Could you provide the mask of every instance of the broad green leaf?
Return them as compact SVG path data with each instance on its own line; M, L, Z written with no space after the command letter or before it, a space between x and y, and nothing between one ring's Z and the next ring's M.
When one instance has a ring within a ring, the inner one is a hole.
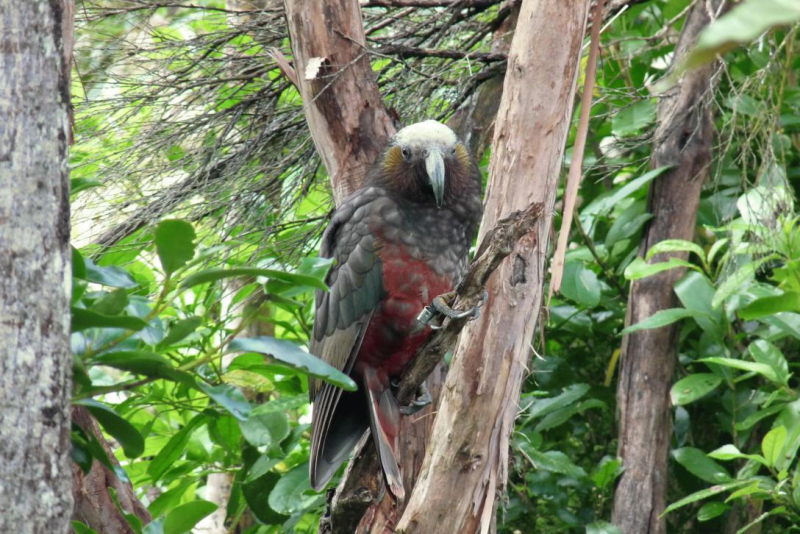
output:
M738 480L722 484L716 485L694 493L668 506L660 516L661 517L679 508L718 494L727 491L744 486L753 482L749 480Z
M605 408L606 404L600 400L594 399L589 399L547 414L534 428L534 432L540 432L557 427L572 419L576 413L580 413L590 408Z
M250 390L255 392L262 393L273 391L275 387L274 383L262 373L241 369L235 369L225 373L221 378L224 383L233 385L244 390Z
M581 478L586 477L585 471L579 466L573 463L567 455L560 451L552 451L542 452L532 447L527 447L525 450L537 467L549 471L563 474L575 478Z
M89 307L90 311L103 315L114 316L120 314L129 303L127 291L123 288L119 288L105 295Z
M182 479L176 486L160 494L148 507L148 509L153 517L158 517L173 509L179 505L184 495L195 482L193 479Z
M726 461L740 459L747 459L755 461L763 465L768 466L767 461L762 456L753 454L744 454L735 446L731 444L727 444L715 450L707 455L711 458Z
M704 331L715 339L721 340L725 334L722 326L724 322L723 310L712 308L710 303L714 293L715 289L704 274L694 271L690 271L675 284L674 290L684 308L698 312L694 318L696 322Z
M111 408L99 402L92 399L82 399L74 402L74 404L85 406L107 433L114 437L120 444L128 458L137 458L144 452L144 439L136 428Z
M164 534L182 534L190 532L201 520L212 513L218 508L217 504L207 501L198 499L179 506L172 510L166 515L163 526L163 530Z
M581 212L581 216L587 216L608 213L623 200L627 198L643 187L651 181L672 167L665 166L649 171L641 176L630 181L620 188L607 196L597 198L584 208Z
M203 320L202 317L193 316L172 323L167 334L164 338L158 345L159 348L167 347L181 341L192 333L201 325Z
M290 432L290 428L287 418L283 412L271 412L273 413L250 414L246 420L240 422L240 427L243 435L248 442L255 446L264 446L268 448L278 443L287 437Z
M73 278L81 279L85 279L87 273L85 260L79 250L74 247L71 247L72 253L72 274Z
M704 396L713 390L721 384L722 380L720 376L709 373L699 373L690 375L676 382L671 389L670 396L672 404L678 406L688 404Z
M106 267L97 266L90 258L84 258L85 266L85 276L87 281L111 287L130 289L138 286L132 276L124 270L116 266L104 266Z
M667 270L683 267L695 270L700 270L697 266L687 261L676 258L669 258L668 261L650 264L641 258L637 257L625 268L624 275L627 280L637 280L651 276Z
M160 222L156 228L154 240L157 253L161 262L164 272L169 275L182 267L194 257L196 233L192 225L186 221L171 219Z
M308 464L306 463L296 467L282 475L280 479L270 493L268 501L271 508L279 513L290 514L303 508L305 503L308 499L303 494L311 491L308 475Z
M169 360L159 354L145 351L120 351L101 354L94 358L92 363L96 365L103 365L131 372L137 374L154 377L164 376L165 370L171 368Z
M262 522L266 524L279 525L288 519L288 515L284 515L279 513L272 508L269 503L269 496L279 481L283 478L281 474L273 471L269 471L265 474L257 477L251 481L246 482L242 484L242 494L250 509L257 518ZM306 480L309 474L306 471Z
M793 292L790 292L779 295L759 298L737 311L739 317L745 320L751 320L769 316L784 312L792 312L800 310L800 293Z
M237 419L241 421L246 420L251 410L251 406L240 389L232 385L227 384L223 384L216 386L212 386L198 379L197 384L199 388Z
M737 431L743 431L750 428L763 419L771 416L779 412L785 408L785 405L781 404L776 404L767 408L759 410L756 412L747 416L744 420L735 425Z
M601 289L597 276L591 269L587 269L581 261L568 261L565 266L561 292L566 297L587 308L593 308L599 304L601 296Z
M711 357L709 358L704 358L696 361L707 363L712 363L749 372L753 372L763 376L772 382L779 383L778 377L773 369L767 365L755 362L718 357Z
M268 456L264 455L259 457L250 469L245 480L246 483L252 482L269 473L281 460L280 458L271 458Z
M527 411L528 417L531 419L542 417L572 404L581 398L589 391L590 387L588 384L573 384L568 387L560 394L552 398L536 399Z
M763 439L761 445L762 452L764 457L770 466L775 466L781 457L781 453L787 438L787 432L786 428L782 426L778 426L766 434Z
M770 366L775 371L779 384L786 385L790 376L788 363L782 352L774 345L767 340L759 339L749 345L748 350L753 358L756 362Z
M702 450L691 447L684 447L671 451L673 458L690 472L699 478L707 482L715 484L727 482L733 479L725 468L710 458Z
M599 489L603 490L611 485L621 475L624 470L619 459L605 458L601 461L600 465L591 476L592 480Z
M113 316L105 315L83 308L71 307L72 319L71 327L73 332L79 332L91 328L119 328L129 330L138 331L145 328L149 325L139 317L123 316Z
M698 522L705 522L713 519L721 515L725 512L730 509L730 506L724 503L715 501L704 504L697 513Z
M299 395L297 396L283 396L279 398L271 400L263 404L258 405L252 410L251 414L266 414L276 412L284 412L295 409L296 409L309 403L307 395Z
M707 264L711 265L719 252L728 244L729 240L728 238L723 238L714 242L710 248L707 257Z
M760 487L760 480L753 480L752 483L745 487L737 490L733 492L726 498L725 502L730 502L734 500L742 497L751 495L755 493L763 491Z
M314 356L304 351L290 341L280 340L266 336L254 338L236 338L229 345L229 351L254 352L268 355L279 362L299 371L304 374L318 378L348 391L356 391L357 387L354 381L348 376Z
M602 520L598 520L593 522L586 525L586 534L622 534L620 528L613 524Z
M203 414L198 414L176 433L172 437L151 462L147 469L147 473L152 477L152 482L155 484L163 475L184 453L191 434L200 426L207 422L207 417Z
M77 444L94 459L97 460L111 471L115 473L119 479L125 482L129 481L124 469L112 463L103 446L93 432L85 432L77 423L73 422L71 426L71 439L73 444ZM91 462L91 459L83 461Z
M647 252L645 259L649 260L656 254L667 252L691 252L697 255L699 259L705 263L705 252L700 246L692 242L678 239L669 239L657 243L650 248Z
M275 270L250 267L242 267L244 268L221 269L209 269L197 272L189 276L182 281L180 288L185 289L200 284L236 277L250 276L259 276L282 281L293 285L319 289L328 291L328 287L321 279L308 275L291 273Z
M612 131L616 137L623 137L635 134L655 120L656 114L656 106L654 100L644 99L623 108L617 111L612 118Z
M83 523L74 519L71 524L75 534L99 534L95 530L87 526Z
M622 331L623 334L626 334L642 330L657 328L669 325L688 317L695 317L699 313L694 311L683 308L671 308L673 309L661 310L655 313L651 316L634 325L629 326Z
M746 262L719 285L712 300L712 307L717 308L729 297L736 293L746 286L746 282L751 279L764 262L774 259L774 254L766 257Z
M73 198L82 191L97 187L103 186L102 182L96 180L92 180L85 178L75 178L70 180L70 197Z

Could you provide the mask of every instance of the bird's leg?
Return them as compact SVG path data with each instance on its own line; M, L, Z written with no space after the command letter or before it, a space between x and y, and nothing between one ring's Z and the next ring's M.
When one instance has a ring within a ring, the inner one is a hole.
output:
M432 403L432 398L425 381L418 388L416 392L416 398L407 405L400 407L400 412L404 415L409 416L419 411L428 405ZM397 386L396 382L393 386Z
M488 292L484 289L481 301L473 307L464 311L459 311L455 310L448 305L448 301L455 297L455 291L443 294L435 297L430 305L425 307L416 320L423 325L428 325L433 319L437 313L451 319L462 319L467 318L471 320L477 319L480 315L480 309L484 306L488 299ZM439 329L442 325L430 325L432 329Z

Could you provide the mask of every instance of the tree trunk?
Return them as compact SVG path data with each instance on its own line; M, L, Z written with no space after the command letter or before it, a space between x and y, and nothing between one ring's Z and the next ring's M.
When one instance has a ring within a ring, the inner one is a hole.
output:
M675 363L679 325L672 326L640 331L624 337L622 345L622 360L617 392L619 419L619 453L625 469L615 493L613 521L625 534L666 533L666 520L658 518L666 506L667 464L671 438L671 413L669 395ZM712 128L708 103L712 95L711 76L717 65L713 64L686 73L675 86L662 96L657 111L658 122L651 165L655 168L670 164L675 167L654 180L649 192L649 212L654 215L645 230L639 253L644 256L651 246L665 239L693 240L703 178L709 173L712 142ZM662 310L678 306L673 286L684 274L684 269L673 269L632 283L630 290L626 324L635 324ZM673 64L679 63L696 41L698 35L710 20L708 9L718 10L721 0L697 3L688 17L676 49ZM656 255L651 262L666 261L668 257L687 258L685 252Z
M489 299L480 318L467 326L460 337L444 389L422 471L397 530L405 532L489 532L496 517L496 494L506 482L509 440L517 413L520 389L527 370L530 346L539 313L546 264L544 257L550 234L551 216L545 216L534 233L522 238L517 248L488 281ZM511 47L502 100L495 127L489 189L481 229L481 237L505 215L535 202L543 202L545 214L552 214L575 92L581 48L590 0L524 0Z
M71 371L69 295L71 275L71 252L69 240L69 173L67 162L69 135L69 101L70 93L67 43L71 41L73 5L69 0L0 0L0 165L0 407L0 532L68 533L73 504L71 488L70 443L70 409Z
M97 532L104 534L135 534L135 530L131 527L123 514L112 499L109 489L114 489L116 498L125 513L133 514L145 524L149 523L152 519L149 513L134 493L130 482L124 483L110 470L99 462L95 460L89 473L84 473L77 464L72 464L73 478L73 491L75 503L73 519L80 521ZM72 410L72 421L83 429L87 434L92 433L102 445L112 463L119 464L97 423L85 407L75 406Z
M383 104L365 47L365 37L359 2L355 0L340 0L336 2L322 2L318 0L285 0L285 8L294 59L294 65L308 125L317 150L330 176L335 200L338 204L359 188L365 174L395 130L393 123Z

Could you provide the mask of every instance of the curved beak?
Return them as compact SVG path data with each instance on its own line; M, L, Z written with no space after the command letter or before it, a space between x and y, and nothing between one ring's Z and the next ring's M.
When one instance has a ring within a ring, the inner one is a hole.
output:
M443 154L439 149L431 149L425 159L425 166L436 201L437 207L441 208L444 194L445 182L445 166Z

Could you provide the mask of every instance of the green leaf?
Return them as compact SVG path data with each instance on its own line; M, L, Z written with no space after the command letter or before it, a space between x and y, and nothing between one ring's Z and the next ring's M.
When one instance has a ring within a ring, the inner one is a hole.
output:
M591 387L587 384L574 384L564 389L562 393L552 398L536 399L527 411L529 419L533 419L546 416L550 413L557 411L574 403L585 395Z
M638 256L625 268L624 275L627 280L637 280L651 276L667 270L683 267L695 270L700 270L697 266L687 261L676 258L669 258L668 261L650 264Z
M87 281L111 287L122 288L128 289L137 287L138 285L129 273L116 266L109 266L103 267L97 266L90 258L84 258L85 266L85 276Z
M250 412L251 408L250 404L239 389L233 385L223 384L217 386L213 386L198 380L197 384L199 388L237 419L241 421L246 420Z
M163 526L163 530L164 534L181 534L191 532L194 526L207 516L214 512L218 508L218 504L203 500L195 500L179 506L172 510L166 515Z
M272 469L276 465L281 462L281 458L271 458L268 456L264 455L259 457L250 469L245 480L246 483L255 481L261 477L267 475Z
M712 308L710 303L714 293L715 289L704 274L694 271L690 271L675 284L674 290L684 308L698 312L694 319L701 328L715 340L721 340L725 333L721 325L724 323L723 310Z
M592 308L598 305L601 297L601 290L597 276L593 271L584 267L583 263L579 261L568 261L564 268L564 272L561 293L570 299L583 306L588 308Z
M743 421L736 423L735 427L737 431L743 431L750 428L763 419L771 416L779 412L785 408L785 405L781 404L777 404L758 411L747 416Z
M560 451L552 451L542 452L532 447L527 447L525 450L537 467L549 471L563 474L575 478L582 478L587 476L584 470L579 466L573 463L567 455Z
M659 517L661 517L677 509L687 505L732 489L744 486L752 482L751 480L738 480L728 483L716 485L694 493L668 506Z
M604 458L597 469L592 475L591 477L596 486L602 491L611 485L621 475L624 470L619 459Z
M279 525L288 519L288 515L283 515L272 509L269 503L269 497L277 484L283 477L278 473L270 471L265 474L257 477L251 481L242 484L242 494L250 509L257 518L262 522L266 524Z
M770 366L774 370L778 383L783 385L787 385L790 376L788 363L782 352L774 345L768 341L759 339L749 345L748 350L753 358L756 362Z
M162 515L178 506L189 488L195 484L195 481L189 478L180 480L176 486L162 493L148 506L148 510L154 518Z
M761 455L747 454L742 453L735 445L727 444L715 450L707 455L711 458L726 461L741 459L746 459L755 461L763 465L768 466L767 461Z
M670 166L664 166L657 169L651 170L639 177L630 181L620 188L607 196L597 198L584 208L581 212L581 216L595 215L608 213L622 201L630 196L656 178L672 167Z
M280 340L266 336L254 338L236 338L229 345L229 351L252 352L269 355L279 362L303 373L323 380L348 391L356 391L357 387L354 381L348 376L314 356L304 351L290 341Z
M75 178L70 180L70 197L74 198L79 192L93 188L103 186L102 182L96 180L92 180L85 178Z
M72 520L72 526L75 534L99 534L93 529L92 529L81 522L76 520Z
M656 114L656 106L653 100L648 99L644 99L633 104L622 108L612 117L612 131L616 137L623 137L635 134L655 120Z
M103 365L151 377L164 377L168 369L172 369L170 362L165 358L159 354L145 351L120 351L101 354L95 357L92 362L95 365Z
M73 278L82 279L86 279L86 266L85 261L81 253L75 247L71 247L72 253L72 274Z
M762 452L764 457L770 466L775 466L777 462L781 459L781 453L787 437L787 429L783 426L778 426L766 434L763 439L761 445Z
M112 316L120 314L129 303L127 291L123 288L119 288L105 295L93 304L91 305L90 310L99 314Z
M629 326L622 331L622 335L642 330L657 328L669 325L688 317L695 317L699 313L694 311L683 308L671 308L673 309L661 310L655 313L651 316L634 325Z
M320 289L328 292L328 288L324 281L313 276L302 274L289 273L277 270L247 267L242 268L224 269L209 269L197 272L184 279L180 286L182 290L202 283L213 282L224 279L245 276L249 277L260 276L282 281L287 283L305 287Z
M702 450L691 447L683 447L672 451L671 454L675 460L683 466L690 472L699 478L707 482L716 484L730 481L732 478L724 467L708 457Z
M712 300L712 307L717 308L729 297L738 292L746 286L746 282L752 278L761 265L767 261L774 259L775 255L772 255L749 261L745 263L721 283L717 289Z
M162 341L158 343L158 348L168 347L184 339L192 333L201 325L203 320L202 317L193 316L172 323L168 332Z
M268 448L278 443L287 437L290 432L290 428L287 418L283 412L274 412L270 413L263 413L257 414L251 413L246 420L240 422L240 427L243 435L248 442L255 446L264 446Z
M699 373L690 375L676 382L671 389L670 396L672 404L678 406L685 405L695 401L712 391L721 384L722 380L720 376L709 373Z
M691 252L697 255L700 260L705 262L705 252L700 246L692 242L678 239L668 239L655 244L647 252L645 259L649 260L656 254L667 252Z
M157 518L152 521L146 525L143 531L143 534L163 534L163 528L164 518Z
M620 528L613 524L602 520L598 520L593 522L586 525L586 534L621 534Z
M111 408L99 402L92 399L82 399L74 402L74 404L85 406L91 413L106 432L112 436L119 442L128 458L137 458L144 452L144 439L136 428Z
M278 513L290 514L303 508L307 498L304 498L303 493L311 491L308 475L308 462L292 469L281 477L271 492L268 499L270 507Z
M737 311L739 317L745 320L753 320L777 314L783 312L792 312L800 310L800 293L793 292L790 292L779 295L759 298Z
M113 316L103 315L87 309L75 307L71 307L72 318L71 331L76 332L82 331L91 328L119 328L129 330L138 331L143 329L149 325L140 318L128 316Z
M165 273L170 275L183 266L194 257L196 233L192 225L185 221L172 219L160 222L156 228L154 240L158 255Z
M778 383L778 378L773 369L767 365L759 363L720 357L711 357L697 360L697 361L707 363L712 363L749 372L753 372L763 376L772 382Z
M761 491L760 484L759 480L753 480L752 483L745 487L737 490L731 493L727 498L725 502L729 502L742 497L751 495Z
M715 501L704 504L697 513L698 522L705 522L714 519L730 509L730 506L721 502Z
M203 414L198 414L192 419L185 426L172 436L165 446L160 450L156 456L151 462L147 469L147 472L151 477L154 485L163 475L184 453L191 434L199 427L207 422L207 417Z

